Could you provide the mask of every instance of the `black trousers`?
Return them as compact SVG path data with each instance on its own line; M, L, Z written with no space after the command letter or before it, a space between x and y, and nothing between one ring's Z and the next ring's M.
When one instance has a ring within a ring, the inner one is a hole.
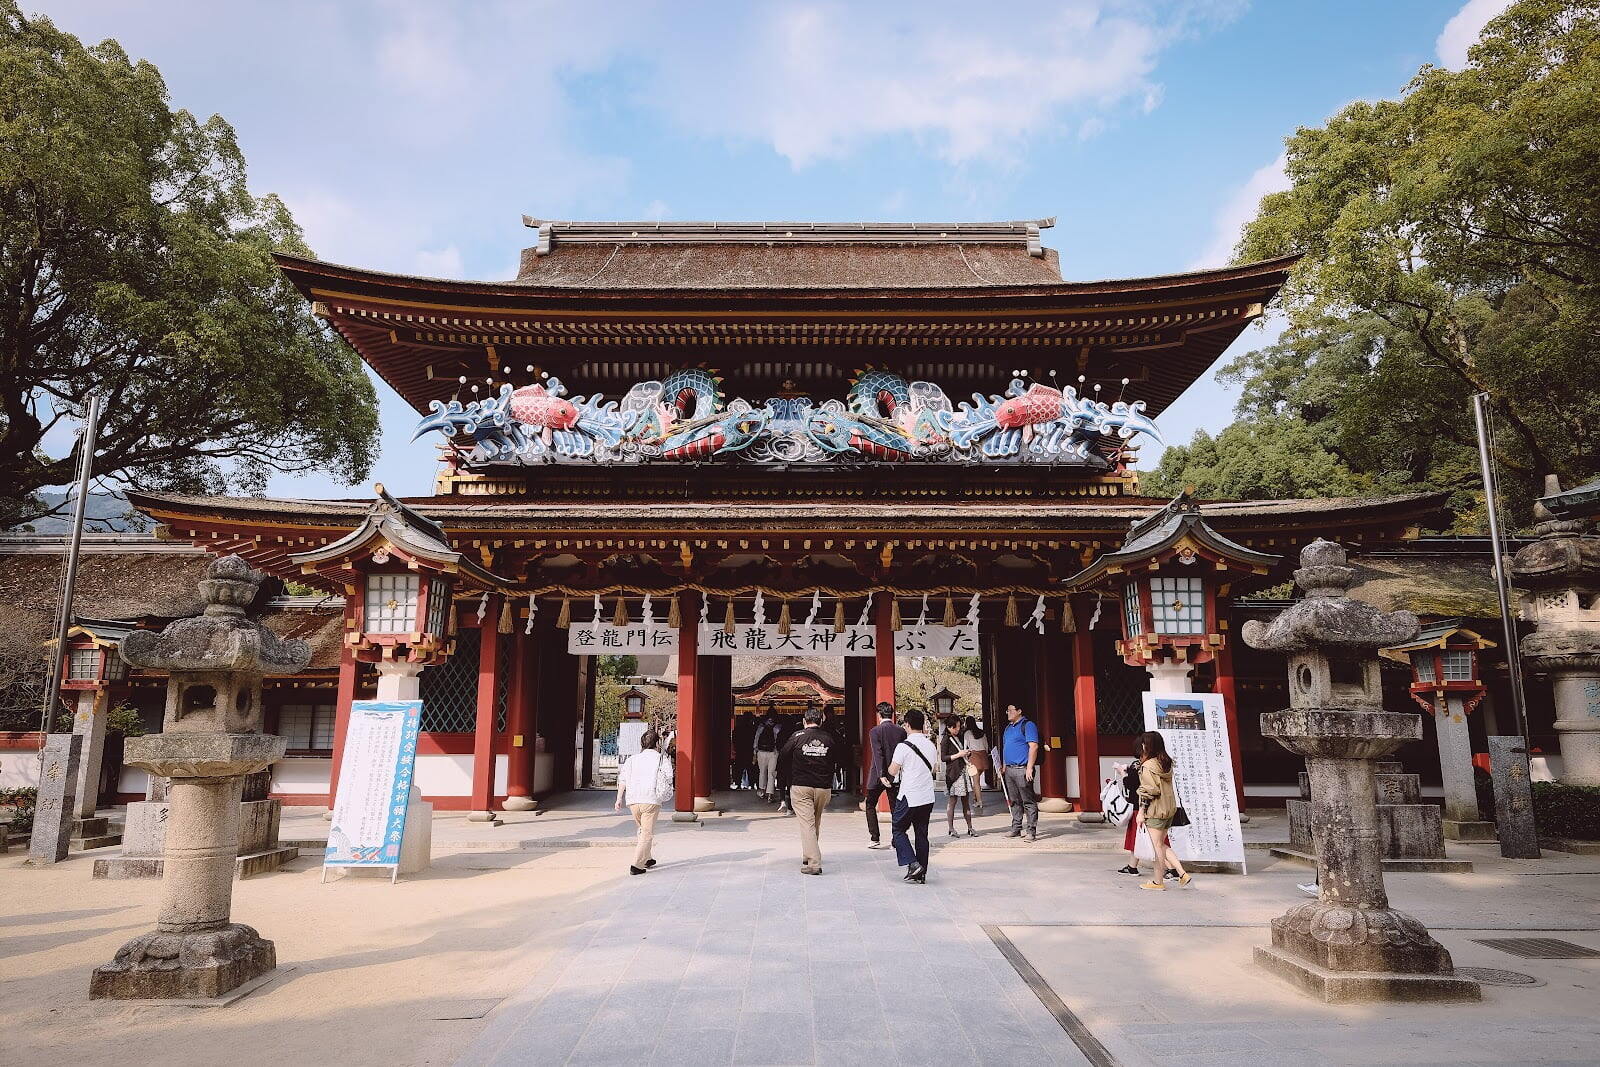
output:
M865 796L866 819L871 841L875 843L880 841L880 830L878 813L879 798L887 793L889 800L889 805L892 819L898 797L897 787L893 785L885 787L880 780L869 781Z
M897 798L893 812L892 839L900 866L909 866L914 859L925 870L929 862L929 825L933 804L911 806L906 804L903 798ZM907 834L908 829L914 833L915 843L914 848Z

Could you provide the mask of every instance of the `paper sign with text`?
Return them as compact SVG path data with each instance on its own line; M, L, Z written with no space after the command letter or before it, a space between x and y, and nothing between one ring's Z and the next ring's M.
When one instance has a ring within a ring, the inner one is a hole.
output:
M325 866L347 866L398 867L420 728L422 701L357 701L352 702L324 862Z
M1155 694L1143 693L1145 728L1161 733L1174 766L1174 784L1179 802L1189 817L1190 826L1171 828L1170 839L1180 859L1235 864L1243 874L1245 858L1225 708L1220 693ZM1153 855L1147 835L1141 832L1136 841L1136 856L1149 860Z

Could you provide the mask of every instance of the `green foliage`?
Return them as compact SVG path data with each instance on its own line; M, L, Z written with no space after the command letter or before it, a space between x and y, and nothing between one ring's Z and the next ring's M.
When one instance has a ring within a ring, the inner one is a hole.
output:
M957 695L955 710L958 715L982 716L982 691L978 679L968 672L964 659L976 660L976 656L957 659L924 659L920 670L911 670L908 659L897 660L896 681L896 709L901 713L913 707L931 713L929 697L941 688L946 688Z
M8 821L10 833L14 838L31 834L34 820L37 797L37 789L31 786L0 789L0 806L11 807L13 811Z
M634 677L638 672L638 665L637 656L631 655L605 656L597 657L596 668L601 678L624 679Z
M1191 485L1202 498L1275 499L1359 495L1384 487L1384 479L1357 474L1321 440L1325 430L1295 417L1273 415L1236 422L1214 437L1201 430L1196 432L1188 445L1175 445L1166 449L1156 470L1141 476L1141 493L1172 498Z
M139 709L124 702L109 710L107 718L107 730L129 738L143 736L146 731Z
M1585 840L1600 840L1600 787L1567 785L1556 782L1535 782L1532 786L1535 820L1539 832L1544 835Z
M376 396L358 358L317 321L271 260L273 251L308 252L286 207L274 196L251 196L233 129L218 116L203 120L169 106L166 85L154 65L130 60L113 40L88 48L44 19L25 17L13 0L0 0L0 485L0 528L18 525L51 510L35 490L72 481L74 458L46 452L45 437L60 420L82 411L92 388L105 400L94 474L144 490L259 491L274 472L322 469L350 482L364 477L374 457L377 432Z
M953 671L966 675L974 679L981 679L982 663L980 656L961 656L951 658L943 662Z
M1246 385L1238 413L1248 421L1296 419L1317 431L1306 484L1342 476L1330 458L1379 489L1403 485L1452 491L1461 527L1477 526L1478 493L1470 396L1485 391L1501 433L1499 457L1519 515L1547 472L1575 481L1600 468L1600 361L1592 357L1600 320L1600 115L1600 6L1575 0L1520 0L1490 23L1463 71L1423 67L1399 100L1352 103L1321 127L1300 129L1287 142L1289 190L1267 196L1240 243L1241 259L1297 253L1303 256L1283 294L1290 323L1279 344L1246 355L1223 370ZM1173 475L1190 460L1174 458ZM1269 434L1296 432L1281 424Z

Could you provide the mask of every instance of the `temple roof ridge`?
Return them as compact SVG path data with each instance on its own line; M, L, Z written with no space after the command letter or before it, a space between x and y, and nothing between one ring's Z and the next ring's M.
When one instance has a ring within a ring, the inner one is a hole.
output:
M545 219L524 215L523 224L540 232L537 254L547 254L555 243L738 243L769 244L773 242L883 244L976 242L1025 244L1033 256L1043 256L1039 231L1056 225L1056 217L1021 220L970 222L814 222L792 221L585 221Z

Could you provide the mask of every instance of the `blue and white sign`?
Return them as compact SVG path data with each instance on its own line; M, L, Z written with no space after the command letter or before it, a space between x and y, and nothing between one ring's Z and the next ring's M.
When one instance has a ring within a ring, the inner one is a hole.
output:
M353 701L346 735L324 867L398 867L414 770L422 707L421 700L404 701Z

